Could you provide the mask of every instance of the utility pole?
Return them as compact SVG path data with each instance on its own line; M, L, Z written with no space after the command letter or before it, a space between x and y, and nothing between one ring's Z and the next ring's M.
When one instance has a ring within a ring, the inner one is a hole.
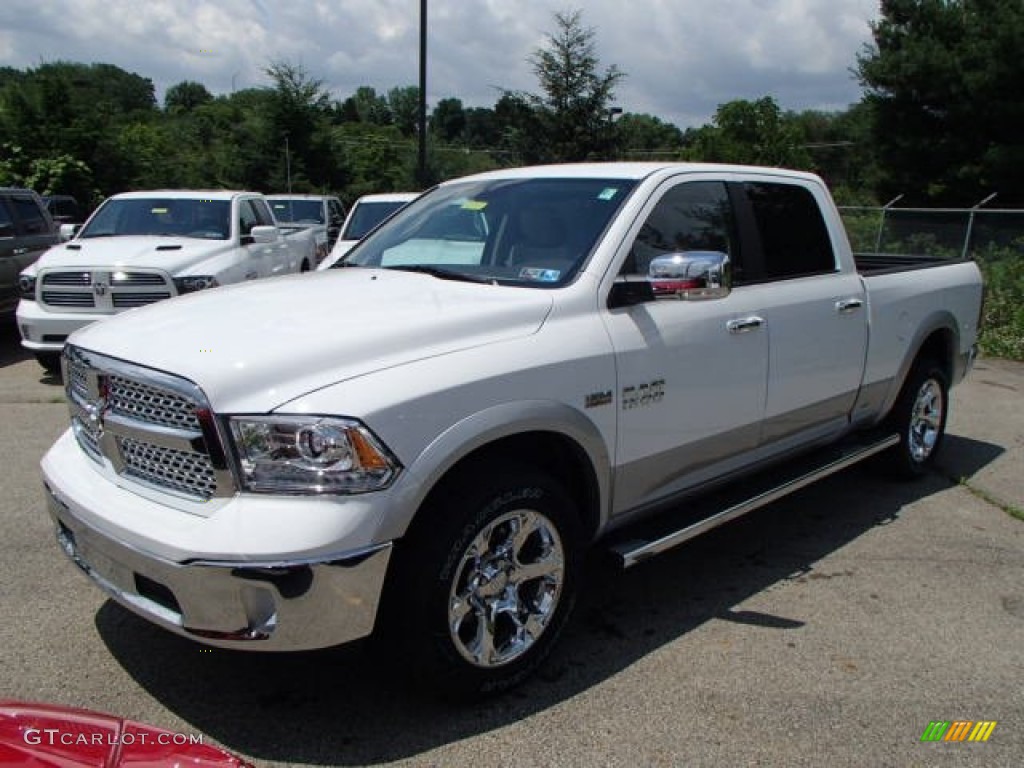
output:
M290 195L292 191L292 187L290 165L290 153L289 138L286 132L284 139L285 139L285 144L286 168L287 186L287 190Z
M419 57L419 91L418 138L418 158L417 171L418 181L422 189L427 185L426 158L426 138L427 126L426 107L427 27L427 0L420 0L420 34Z

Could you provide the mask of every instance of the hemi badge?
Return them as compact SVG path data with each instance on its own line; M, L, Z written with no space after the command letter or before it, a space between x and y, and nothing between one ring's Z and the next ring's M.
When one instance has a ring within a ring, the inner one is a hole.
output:
M592 408L610 404L613 398L612 391L607 389L606 391L593 393L586 395L585 400L585 408Z

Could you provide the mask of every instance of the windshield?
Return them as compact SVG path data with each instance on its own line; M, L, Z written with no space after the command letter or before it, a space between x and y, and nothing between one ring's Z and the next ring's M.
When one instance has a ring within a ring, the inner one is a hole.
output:
M281 198L267 198L277 222L290 223L325 224L322 202L318 200Z
M152 235L224 240L230 237L230 201L224 200L173 198L131 198L127 199L109 199L100 208L79 235L78 239L130 235Z
M394 216L387 224L358 246L340 266L367 266L441 271L475 280L482 279L505 284L552 287L566 284L581 267L604 230L635 184L633 180L615 179L544 178L467 181L435 189Z
M406 204L405 202L394 201L390 202L364 202L357 202L348 221L345 231L341 234L340 239L345 240L360 240L377 225Z

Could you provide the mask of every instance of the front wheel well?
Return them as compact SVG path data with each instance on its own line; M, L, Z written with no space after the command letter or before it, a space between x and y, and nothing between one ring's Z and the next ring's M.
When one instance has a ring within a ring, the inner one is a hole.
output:
M581 528L585 540L592 539L600 524L600 490L595 470L585 450L571 438L556 432L537 431L511 435L476 448L450 467L441 479L430 491L420 507L421 511L433 509L432 499L483 471L491 472L499 471L503 462L517 466L532 466L554 478L576 502L579 511ZM425 524L424 514L417 514L412 523L412 529Z

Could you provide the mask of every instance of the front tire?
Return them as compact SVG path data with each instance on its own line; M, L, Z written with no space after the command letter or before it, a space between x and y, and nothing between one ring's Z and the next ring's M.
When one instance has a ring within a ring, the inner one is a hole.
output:
M396 581L385 607L392 637L417 680L445 698L463 700L510 689L535 671L550 651L565 624L575 600L582 562L577 506L554 479L536 469L487 464L460 476L461 482L450 483L421 512L424 516L402 545Z
M949 387L947 375L938 363L929 359L923 359L915 362L909 374L888 418L888 424L899 436L900 442L889 451L889 467L896 476L905 479L913 479L921 477L929 471L941 446L944 435L949 403Z

